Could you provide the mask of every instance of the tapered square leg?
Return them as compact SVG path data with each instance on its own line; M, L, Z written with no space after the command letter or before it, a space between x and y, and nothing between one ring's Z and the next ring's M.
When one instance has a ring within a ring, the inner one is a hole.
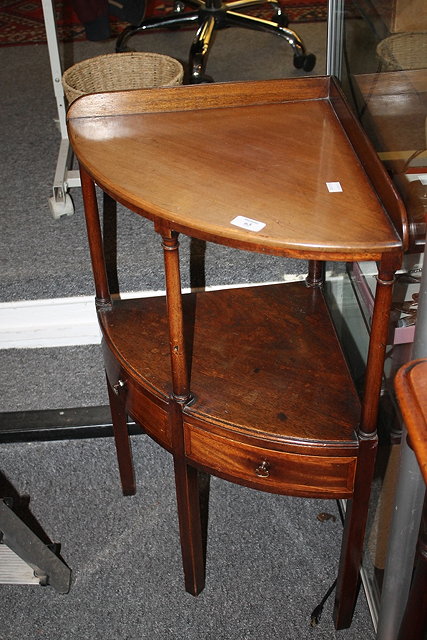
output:
M204 529L201 515L200 502L200 491L198 473L196 469L186 464L184 459L176 457L174 459L176 490L183 566L186 592L196 596L203 590L205 583Z
M125 401L122 393L119 394L114 391L107 378L107 384L113 427L116 450L122 489L123 495L134 495L136 492L136 488L131 446L128 431L127 420L127 416L125 408Z
M368 514L370 490L374 468L377 442L375 438L360 443L360 451L353 497L347 504L341 553L336 590L336 594L333 618L337 630L348 628L351 624L360 585L360 570L362 562L366 526Z

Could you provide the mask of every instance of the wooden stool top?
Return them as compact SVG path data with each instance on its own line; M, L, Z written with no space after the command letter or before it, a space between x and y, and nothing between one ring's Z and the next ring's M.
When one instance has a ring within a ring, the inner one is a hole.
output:
M82 97L71 106L68 116L69 136L81 164L97 183L125 206L163 226L189 235L239 248L295 257L343 260L376 260L386 253L400 252L407 239L405 212L399 198L369 143L345 105L339 90L329 77L273 81L194 86L100 94ZM384 206L393 222L384 214Z

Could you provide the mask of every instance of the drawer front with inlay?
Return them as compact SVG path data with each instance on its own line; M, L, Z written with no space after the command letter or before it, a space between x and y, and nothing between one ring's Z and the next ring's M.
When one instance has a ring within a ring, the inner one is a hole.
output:
M155 394L146 389L137 381L132 378L129 372L125 371L106 348L104 348L104 358L107 377L112 388L116 393L123 394L125 401L126 409L130 415L146 432L150 436L166 449L170 450L172 445L171 430L170 428L168 402L164 401Z
M327 458L310 455L303 455L254 446L208 432L185 422L185 449L188 460L210 472L231 481L269 492L308 497L348 498L352 493L356 460L355 456L342 457L334 456Z
M126 405L130 415L143 427L146 432L150 436L166 449L170 450L172 445L170 424L168 416L168 404L158 399L154 395L150 397L135 381L131 380L128 383L128 392Z

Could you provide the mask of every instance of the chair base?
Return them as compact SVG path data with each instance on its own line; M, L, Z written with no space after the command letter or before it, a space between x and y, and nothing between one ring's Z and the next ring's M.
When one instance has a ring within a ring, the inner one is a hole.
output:
M209 52L213 44L216 30L232 27L244 28L273 34L285 40L293 50L293 63L296 68L309 72L313 70L316 60L315 54L308 53L300 37L293 31L288 28L288 21L277 0L236 0L231 2L223 3L219 0L185 0L185 2L175 2L173 11L170 15L159 18L149 18L144 20L138 25L129 25L119 36L116 43L116 52L130 51L127 44L130 37L137 33L160 28L167 28L174 29L183 26L199 25L189 52L189 83L194 84L213 82L212 78L206 74L206 69ZM273 10L272 20L267 20L242 13L238 10L259 6L263 4L270 4ZM184 12L185 6L194 7L194 11Z

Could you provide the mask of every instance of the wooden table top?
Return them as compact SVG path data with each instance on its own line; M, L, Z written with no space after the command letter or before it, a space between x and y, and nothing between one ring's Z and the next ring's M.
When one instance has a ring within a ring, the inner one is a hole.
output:
M121 203L140 214L189 235L241 248L296 257L343 259L379 259L384 253L400 251L401 241L389 220L362 164L347 136L325 91L326 79L319 79L313 85L297 84L288 80L121 92L83 97L71 106L68 116L70 140L81 164L97 183Z
M400 369L395 380L395 386L400 408L407 427L411 445L414 450L416 456L423 476L427 484L427 358L412 361Z

